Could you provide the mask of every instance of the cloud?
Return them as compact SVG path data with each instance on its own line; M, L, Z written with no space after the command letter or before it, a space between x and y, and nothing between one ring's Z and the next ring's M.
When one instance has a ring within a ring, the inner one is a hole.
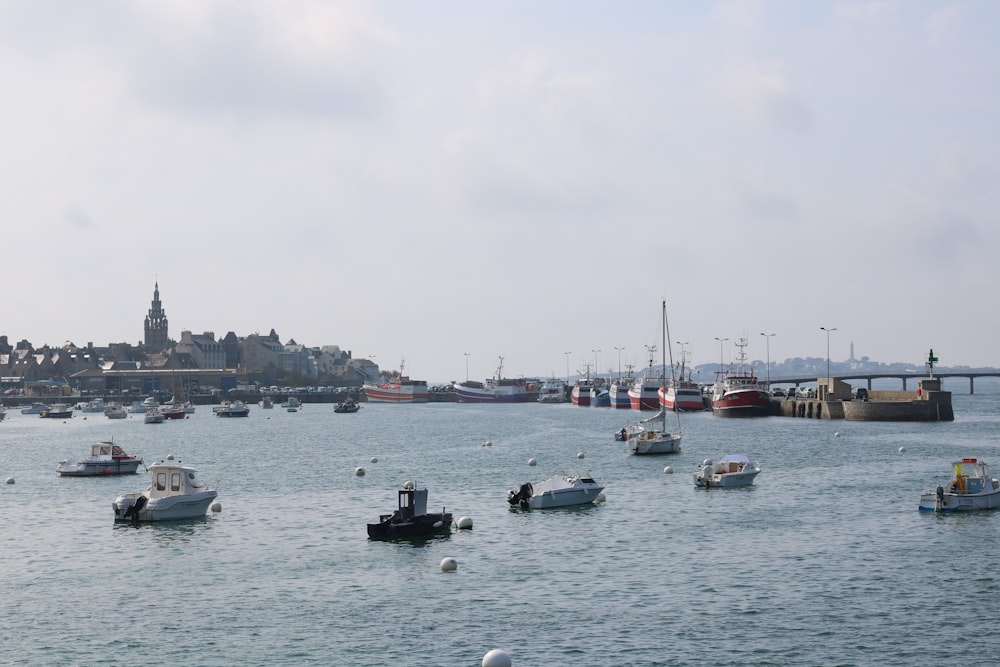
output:
M743 63L730 68L721 75L721 85L724 95L746 113L749 117L770 127L798 131L808 128L810 121L808 112L795 94L789 81L786 68L782 62L772 60L752 63Z

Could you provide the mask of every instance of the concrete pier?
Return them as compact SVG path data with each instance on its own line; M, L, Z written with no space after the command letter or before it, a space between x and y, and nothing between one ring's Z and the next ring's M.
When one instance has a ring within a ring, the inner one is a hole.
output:
M772 414L779 416L821 419L843 419L849 421L954 421L951 392L941 390L940 379L932 378L919 379L917 391L870 391L867 400L851 400L851 386L838 380L820 378L818 398L799 398L771 399Z

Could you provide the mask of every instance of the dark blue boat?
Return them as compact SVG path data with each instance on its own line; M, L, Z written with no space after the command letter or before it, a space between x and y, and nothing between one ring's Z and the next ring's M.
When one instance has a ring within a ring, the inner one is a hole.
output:
M426 513L427 489L418 489L410 482L406 482L398 492L398 509L391 514L381 515L378 523L367 524L368 537L373 538L404 538L423 537L441 533L451 533L452 514L443 511L439 513Z

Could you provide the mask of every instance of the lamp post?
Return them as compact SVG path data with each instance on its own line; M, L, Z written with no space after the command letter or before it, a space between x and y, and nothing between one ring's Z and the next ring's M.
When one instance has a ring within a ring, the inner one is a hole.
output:
M762 332L760 335L764 336L766 340L767 356L767 383L769 389L770 387L770 368L769 347L769 343L770 337L777 335L774 333L767 334Z
M595 354L595 362L594 366L595 374L595 385L596 381L597 373L599 373L599 353L603 350L599 349L595 349L591 351Z
M829 328L820 326L820 329L826 331L827 337L827 376L828 382L830 377L830 333L837 330L837 328Z
M720 368L719 372L722 373L724 372L724 355L723 348L724 342L726 342L730 339L724 338L715 337L715 341L716 340L720 342Z
M623 347L614 347L615 350L618 351L618 376L619 384L621 381L621 351L623 351L626 349Z
M466 382L470 381L469 380L469 359L470 353L465 352L467 353L463 353L465 357L466 363Z
M566 358L566 383L569 384L569 355L572 353L568 351L567 352L563 352Z

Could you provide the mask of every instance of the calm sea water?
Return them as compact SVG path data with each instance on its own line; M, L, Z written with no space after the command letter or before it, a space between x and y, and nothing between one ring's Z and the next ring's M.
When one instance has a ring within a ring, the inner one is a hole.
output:
M308 405L299 413L254 408L248 419L217 419L206 406L187 420L147 426L138 418L112 422L97 414L59 422L11 412L0 426L0 475L17 481L0 487L0 647L0 663L22 665L376 665L477 666L492 647L508 650L516 667L548 665L872 665L965 664L995 658L999 642L991 621L1000 599L1000 512L938 517L916 511L920 492L948 478L950 461L960 456L982 456L1000 472L1000 392L977 383L977 395L955 394L956 422L925 424L855 423L775 418L727 421L707 414L685 415L683 453L660 457L633 457L611 435L637 413L563 405L366 405L358 414L335 414L331 405ZM151 461L173 453L219 487L222 512L196 522L135 527L113 525L111 503L118 493L145 489L147 477L61 479L54 470L59 460L84 455L92 441L111 439ZM364 524L395 507L397 487L407 479L430 488L430 505L473 518L475 529L417 543L369 542ZM557 472L587 471L608 486L603 506L529 513L507 507L506 490ZM696 491L690 475L703 460L729 452L747 452L764 467L752 489ZM445 573L438 567L445 556L457 559L458 571Z

